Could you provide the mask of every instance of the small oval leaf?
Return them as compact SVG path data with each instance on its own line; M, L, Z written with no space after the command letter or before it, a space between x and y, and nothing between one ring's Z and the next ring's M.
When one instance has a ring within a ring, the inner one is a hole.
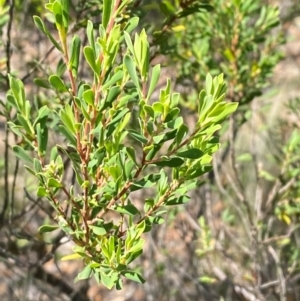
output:
M181 152L179 152L175 154L179 157L191 159L196 159L201 158L204 154L200 149L196 148L192 148Z
M54 231L60 228L58 227L60 226L54 225L44 225L42 226L37 230L41 233L46 233Z

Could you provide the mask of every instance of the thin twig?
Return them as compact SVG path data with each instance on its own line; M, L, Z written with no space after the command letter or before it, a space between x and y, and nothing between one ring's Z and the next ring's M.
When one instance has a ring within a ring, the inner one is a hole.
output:
M268 250L275 262L277 267L277 271L279 279L280 289L280 301L286 301L286 280L285 280L283 271L280 265L280 259L272 246L268 246Z
M21 80L24 84L25 82L38 68L49 56L55 48L55 46L52 46L41 60L37 62L35 66L25 75L24 75Z
M244 228L247 233L249 238L251 238L251 234L249 224L244 215L241 209L237 203L233 200L232 199L230 195L223 186L220 178L219 169L220 164L218 162L217 157L218 159L217 154L214 158L213 163L214 172L216 183L220 191L223 195L227 197L232 207L234 207L238 214L244 226ZM227 175L226 171L225 174Z

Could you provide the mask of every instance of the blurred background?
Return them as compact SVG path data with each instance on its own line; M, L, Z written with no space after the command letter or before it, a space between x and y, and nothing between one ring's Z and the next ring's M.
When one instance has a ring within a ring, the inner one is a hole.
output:
M192 199L187 205L171 208L165 218L166 222L145 235L146 245L139 265L146 280L145 285L125 282L123 291L110 291L91 280L74 284L73 280L82 266L78 261L63 262L58 259L71 252L72 243L59 232L42 235L37 230L42 224L52 220L55 215L50 205L44 200L36 197L36 181L26 171L10 150L19 140L8 128L7 122L15 118L14 112L5 110L5 96L8 89L8 72L22 79L32 106L37 108L45 104L52 108L57 95L44 89L39 83L61 67L60 55L41 32L34 26L32 15L42 16L54 36L55 29L44 7L45 0L0 0L0 251L0 300L7 301L27 300L122 301L178 301L295 301L300 300L300 33L300 0L231 0L185 1L181 0L133 1L128 14L140 16L139 29L145 28L151 45L151 64L162 64L161 88L165 86L167 77L172 79L173 90L181 93L181 113L191 127L196 121L197 100L207 73L215 75L223 73L228 86L227 100L240 102L238 110L228 121L220 133L222 148L214 158L214 170L203 179L203 184L191 194ZM86 44L85 25L89 18L97 25L101 20L102 0L69 0L73 21L70 36L76 32L82 39L82 45ZM90 77L83 62L79 73L82 79ZM53 131L51 141L55 144L62 139ZM203 8L195 9L194 3L204 4ZM137 195L135 202L143 202L142 196Z

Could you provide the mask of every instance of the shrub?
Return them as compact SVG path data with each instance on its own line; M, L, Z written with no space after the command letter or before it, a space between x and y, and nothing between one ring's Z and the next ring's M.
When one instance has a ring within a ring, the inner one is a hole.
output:
M40 233L50 232L60 228L75 244L74 253L62 259L82 259L86 267L78 274L77 281L94 275L97 281L109 288L122 288L121 276L140 282L144 281L141 275L128 265L142 254L144 240L141 234L151 230L154 224L161 224L167 207L185 203L189 200L188 191L199 186L199 177L211 170L212 155L219 149L218 137L214 134L221 128L221 124L237 107L237 103L224 101L226 88L222 74L213 78L208 74L206 78L206 88L200 92L198 99L198 120L194 129L189 129L180 115L179 101L180 95L171 91L171 83L169 79L157 98L152 96L160 78L160 65L150 66L150 49L146 31L137 32L139 17L127 17L134 1L103 1L102 18L99 28L89 20L86 26L87 45L82 45L82 39L76 34L68 35L72 23L69 8L69 1L57 0L45 4L50 13L47 20L53 20L59 36L57 40L40 17L34 15L34 21L39 30L45 34L62 56L56 72L50 75L48 79L36 78L34 83L43 88L52 90L57 100L51 104L32 107L32 102L26 99L24 86L21 80L9 75L10 90L7 94L6 111L16 110L16 119L8 122L10 128L21 140L12 148L17 157L26 162L25 169L38 180L37 196L46 198L55 210L57 225L45 224L40 227ZM143 209L131 197L133 192L146 189L156 185L154 197L143 199ZM66 179L65 159L69 161L76 177L73 184ZM48 138L53 133L63 138L63 142L52 147ZM88 67L88 79L80 77L81 58ZM134 141L136 148L131 146Z
M285 41L280 27L279 10L268 1L251 0L218 0L109 1L91 0L49 1L43 11L43 1L35 0L25 2L15 0L8 5L0 1L0 27L3 31L0 80L7 94L7 100L1 102L0 114L6 118L4 158L0 165L4 180L4 199L0 217L0 258L14 275L9 282L13 292L23 276L16 276L20 270L29 271L28 275L56 287L76 300L88 300L87 290L93 281L81 281L79 294L68 285L68 280L47 271L45 263L55 256L54 260L80 259L84 267L75 280L84 280L93 276L108 288L136 286L154 300L291 300L298 300L299 242L299 196L299 99L291 100L288 110L271 99L277 90L269 86L274 67L283 56L278 46ZM17 33L13 28L20 21L28 24L34 45L41 52L28 55L26 44L26 32ZM20 191L22 172L19 168L19 159L26 163L26 173L24 196ZM65 253L62 237L68 237L74 244L73 253L61 258ZM143 284L141 269L144 265L148 283L142 286L122 281L125 277ZM290 18L281 10L281 20L288 20L282 28L293 26ZM291 15L296 15L299 4L295 2ZM33 19L24 16L37 13ZM16 62L19 52L22 64ZM289 91L284 92L287 100ZM10 149L17 155L11 156Z

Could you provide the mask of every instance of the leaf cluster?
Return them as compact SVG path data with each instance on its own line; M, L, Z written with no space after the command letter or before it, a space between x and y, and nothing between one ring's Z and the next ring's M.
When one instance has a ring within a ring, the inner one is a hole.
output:
M237 109L237 103L227 103L225 99L226 85L222 75L213 78L209 73L206 78L206 88L200 92L198 99L198 122L191 130L181 117L179 104L180 94L171 91L171 81L167 81L165 88L161 89L158 97L153 96L159 82L161 65L150 66L150 47L145 29L137 32L139 17L122 18L132 1L103 1L101 23L98 28L91 21L87 21L85 33L88 41L84 46L78 34L69 37L70 23L69 0L51 0L45 6L51 15L59 36L58 41L40 17L34 16L35 25L49 40L61 55L62 59L56 73L51 74L48 78L36 78L35 83L45 89L52 91L61 102L54 106L42 105L34 113L30 101L26 99L24 85L21 80L9 76L10 90L7 94L6 110L14 109L17 113L16 119L9 122L10 129L19 137L20 143L12 148L16 156L26 162L26 168L38 181L37 195L48 200L56 212L57 225L43 225L40 229L41 233L50 232L58 228L62 229L75 243L74 254L63 259L82 259L85 264L84 270L78 275L77 280L87 279L93 274L97 281L109 288L122 288L122 277L144 283L143 277L129 266L143 251L144 240L142 234L152 229L153 225L162 223L166 207L185 203L189 200L188 191L200 185L199 177L211 170L212 155L219 149L219 141L215 134L221 127L221 123ZM155 185L155 197L142 199L143 207L132 198L132 192L143 191ZM65 158L70 161L76 179L75 183L66 182ZM59 134L66 142L51 147L48 137L51 131ZM90 75L90 80L82 80L78 74L82 58Z

